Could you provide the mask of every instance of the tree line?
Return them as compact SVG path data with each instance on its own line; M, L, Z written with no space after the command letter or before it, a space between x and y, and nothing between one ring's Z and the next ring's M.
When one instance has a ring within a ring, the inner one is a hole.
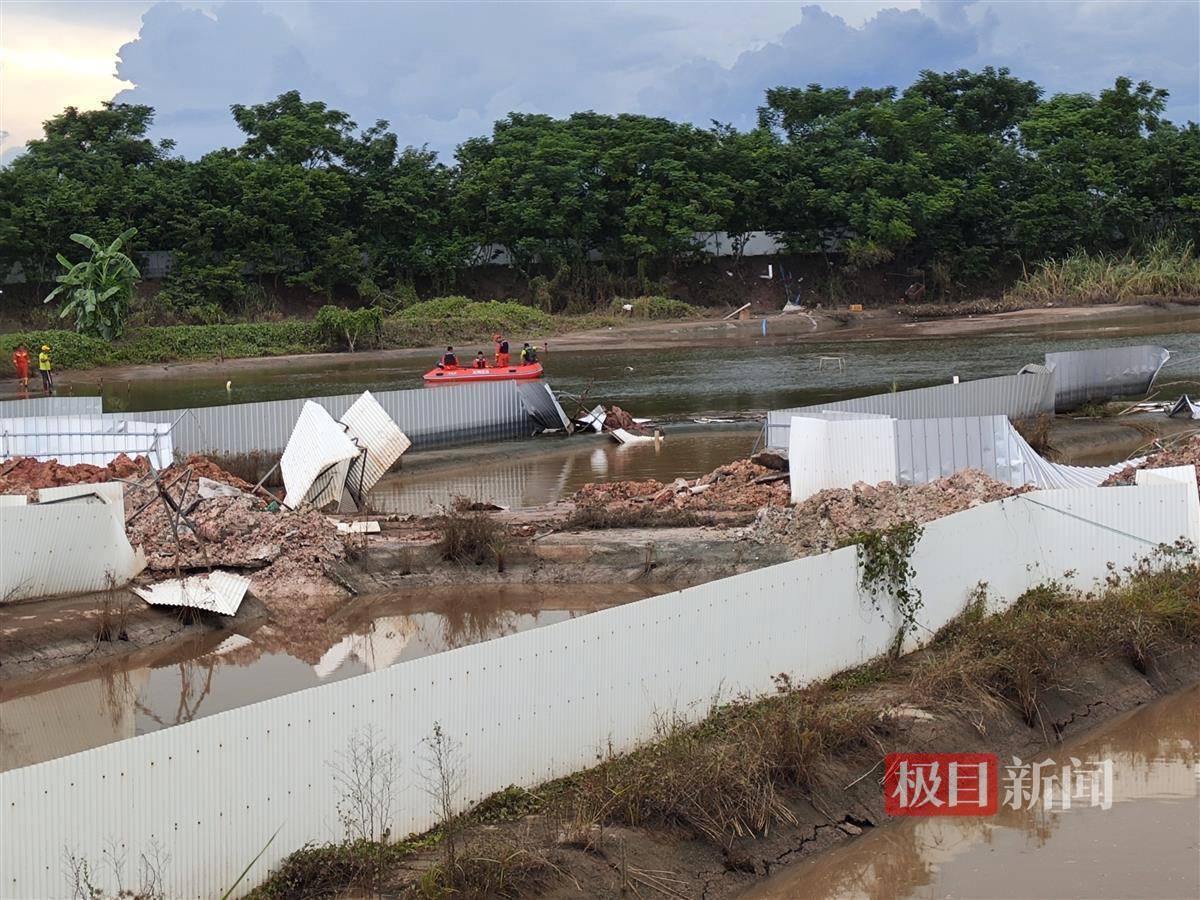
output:
M751 131L714 123L709 129L653 117L582 112L563 118L515 112L495 123L491 134L464 141L448 163L426 148L402 147L385 120L361 129L347 114L291 91L263 104L230 107L245 141L190 161L175 154L172 140L151 141L152 107L109 103L97 110L65 109L0 175L0 272L18 267L35 289L52 282L60 251L73 258L69 234L83 232L105 243L135 225L137 250L172 250L176 266L162 293L182 304L203 302L231 308L244 301L250 282L296 286L333 297L410 297L416 283L445 291L490 247L503 246L524 278L583 277L599 268L626 275L675 266L697 257L696 233L726 231L735 238L760 229L777 234L795 252L824 254L831 267L845 270L886 264L934 271L947 282L988 278L1004 265L1029 264L1077 249L1115 252L1168 231L1188 241L1200 236L1200 128L1164 120L1167 91L1122 77L1100 93L1046 95L1037 84L989 67L980 71L924 72L907 88L778 87L768 90Z

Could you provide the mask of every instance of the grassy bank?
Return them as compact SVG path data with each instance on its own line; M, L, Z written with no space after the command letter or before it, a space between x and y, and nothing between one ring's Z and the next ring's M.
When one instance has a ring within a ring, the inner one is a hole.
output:
M1177 562L1157 572L1143 566L1097 596L1084 596L1051 584L1031 590L1002 614L987 616L985 591L923 651L898 661L881 660L801 689L779 676L776 693L717 706L699 724L668 719L661 722L656 739L632 753L610 756L593 768L531 790L508 788L461 815L450 800L442 826L400 842L365 839L351 830L345 843L306 848L291 855L253 895L259 897L326 896L350 889L381 891L409 897L527 896L558 882L580 883L596 865L609 878L678 896L690 895L679 874L627 865L624 840L649 833L648 842L659 846L678 840L697 842L723 855L726 871L745 870L744 843L797 824L798 809L815 807L823 782L844 798L847 766L869 774L886 751L910 749L906 741L924 741L921 750L964 750L963 746L928 746L929 739L896 727L898 710L917 709L930 720L954 720L967 732L1006 715L1025 736L1042 742L1046 697L1060 689L1069 695L1080 667L1102 663L1150 673L1158 662L1181 650L1193 659L1200 636L1200 568ZM446 752L432 779L433 785L454 786L464 773ZM622 828L620 861L614 861L604 832ZM859 778L859 789L877 803L878 784ZM986 744L996 753L1003 730L994 726Z
M121 341L109 342L58 329L33 330L0 334L0 354L6 359L21 342L32 350L44 344L52 345L56 369L80 370L103 366L245 358L337 351L347 348L344 340L308 319L265 322L205 325L174 325L131 329ZM417 303L383 320L378 333L361 335L356 344L357 349L422 347L446 343L477 343L489 350L491 335L499 331L515 341L627 323L632 318L650 319L696 315L694 307L664 298L637 298L632 315L621 310L619 315L553 316L516 302L474 301L464 297L446 297Z
M1006 300L1015 304L1039 304L1050 302L1069 304L1114 303L1142 298L1200 298L1200 261L1192 243L1160 239L1146 247L1142 252L1113 256L1078 251L1061 259L1047 261L1034 272L1016 283L1005 295Z

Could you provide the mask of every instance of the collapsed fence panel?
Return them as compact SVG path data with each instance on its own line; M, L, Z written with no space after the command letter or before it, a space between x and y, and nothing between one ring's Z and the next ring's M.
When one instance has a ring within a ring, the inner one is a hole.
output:
M340 419L351 439L362 452L351 463L347 477L346 486L356 503L361 507L365 494L370 491L402 454L411 447L412 442L388 415L370 392L364 392Z
M88 464L104 466L122 454L132 457L147 455L156 468L167 467L173 460L173 447L169 424L131 419L113 414L93 415L61 415L0 419L0 458L29 457L41 460L57 460L64 465Z
M0 401L0 418L15 418L45 416L84 415L101 415L103 411L102 398L98 396L52 396L4 401Z
M1049 353L1045 354L1045 366L1054 372L1055 380L1055 407L1059 410L1072 409L1090 402L1106 401L1115 397L1141 395L1147 393L1170 354L1165 348L1149 345L1136 345Z
M64 851L95 859L114 841L133 858L157 844L171 860L162 875L167 896L216 896L233 887L248 861L250 869L234 893L246 893L288 854L308 843L342 840L335 814L342 790L331 772L357 733L370 727L379 745L410 761L389 797L393 835L424 831L438 821L437 801L426 792L419 758L435 724L461 747L461 802L469 805L509 785L529 787L595 764L597 747L623 753L654 737L663 718L699 719L719 700L773 692L780 671L800 686L887 653L899 624L890 605L862 593L855 547L848 547L423 658L0 775L0 829L29 839L0 842L0 897L58 896L67 889L60 863ZM1003 608L1030 587L1054 578L1087 590L1164 544L1198 537L1188 483L1034 493L976 507L927 524L910 561L923 602L911 648L963 611L985 581L991 610Z
M780 450L788 446L792 416L821 412L839 412L881 414L897 419L928 419L973 416L1005 415L1013 419L1031 418L1043 413L1053 413L1055 376L1052 372L1045 371L983 379L882 394L768 412L765 434L766 446Z
M1043 489L1099 486L1107 477L1140 460L1109 466L1072 466L1046 461L1027 443L1005 415L930 419L830 418L828 412L806 416L793 416L788 455L793 503L801 502L824 488L850 488L858 481L873 485L886 480L903 485L920 485L969 469L980 471L996 480L1015 487L1031 485Z
M456 385L411 390L373 392L372 396L418 449L527 437L535 432L513 381L490 384ZM197 453L227 460L243 458L256 463L262 474L281 455L306 399L300 398L178 410L162 410L130 414L147 421L176 422L172 434L176 451L183 456ZM311 398L336 420L345 414L360 394Z
M0 603L105 590L125 584L145 567L144 554L132 547L125 533L123 485L114 481L100 484L81 484L39 490L37 504L0 504Z

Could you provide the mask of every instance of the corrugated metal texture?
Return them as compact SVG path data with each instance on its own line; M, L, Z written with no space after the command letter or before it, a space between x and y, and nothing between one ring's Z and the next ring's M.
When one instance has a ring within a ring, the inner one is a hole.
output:
M527 437L532 430L513 381L373 393L374 398L419 449L475 442ZM208 455L281 454L306 400L302 398L180 410L165 410L133 413L139 420L173 422L184 414L172 432L176 452L185 455L199 453ZM360 394L312 398L335 418L341 418Z
M988 416L896 421L898 471L900 482L906 484L923 484L965 469L976 469L1013 486L1026 485L1024 462L1009 443L1012 426L1006 416Z
M364 392L343 415L340 420L347 430L348 435L364 453L352 460L348 473L346 486L356 503L361 507L364 497L409 447L412 443L369 392Z
M35 397L17 400L0 401L0 418L17 418L47 416L78 415L99 415L103 412L102 399L98 396L53 396L49 397Z
M1169 360L1170 353L1165 348L1149 345L1137 345L1057 352L1045 354L1045 363L1055 374L1055 405L1058 410L1071 409L1092 401L1102 401L1121 396L1146 394L1161 368Z
M125 584L145 567L144 555L132 547L125 534L123 488L118 482L93 485L75 485L39 490L39 503L22 506L0 505L0 603L104 590Z
M280 460L280 470L286 491L284 505L294 509L307 502L318 508L341 500L351 461L360 455L360 451L348 437L342 425L333 419L323 407L312 401L305 401Z
M859 419L831 420L797 416L792 418L789 452L789 466L792 503L799 503L821 490L848 486L860 480L873 485L885 481L896 482L896 435L893 420L881 417Z
M103 466L122 454L130 456L147 455L159 469L171 464L173 457L173 447L168 425L150 421L142 421L109 414L95 415L66 415L0 419L0 459L22 456L45 460L55 459L66 466L84 463Z
M836 411L881 414L900 419L925 419L995 415L999 414L1018 419L1054 411L1054 373L1033 373L998 377L869 396L811 406L768 412L766 434L767 446L778 449L787 448L791 415L824 411Z
M663 716L702 717L716 701L772 691L779 671L802 684L875 657L889 648L896 624L886 601L881 609L860 592L855 548L845 548L447 652L0 775L0 829L23 840L0 842L0 894L6 897L58 896L65 888L60 862L64 848L96 858L111 839L134 856L157 841L172 860L164 873L168 897L211 897L232 886L245 864L280 830L238 889L244 894L286 855L310 841L340 840L335 811L341 791L330 772L355 730L368 726L406 762L394 796L393 834L425 830L437 821L436 805L423 789L419 756L435 722L460 745L465 778L459 799L470 804L508 785L531 786L594 764L597 747L625 751L652 737ZM958 615L983 580L996 606L1012 601L1028 587L1071 571L1074 584L1088 588L1158 544L1197 530L1183 485L1034 493L983 506L928 524L912 559L922 596L921 637ZM384 636L384 658L405 635Z
M529 417L543 430L570 429L570 420L555 397L548 384L539 382L516 382L519 395Z
M141 587L132 587L133 592L151 605L189 607L230 616L235 615L250 584L249 579L229 572L219 570Z

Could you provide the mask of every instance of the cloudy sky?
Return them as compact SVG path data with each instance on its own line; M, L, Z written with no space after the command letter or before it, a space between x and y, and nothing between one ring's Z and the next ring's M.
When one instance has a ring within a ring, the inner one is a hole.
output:
M563 115L582 109L662 115L706 125L711 119L749 126L764 89L776 85L905 85L921 70L1003 65L1053 91L1099 91L1121 73L1171 90L1170 119L1200 121L1200 0L1003 0L743 2L319 2L315 0L211 2L143 2L136 0L41 2L2 0L0 11L0 152L7 160L40 131L40 123L69 104L91 108L108 99L149 104L157 109L157 136L171 136L188 157L240 141L228 105L260 102L292 88L350 113L361 125L386 118L405 144L426 144L448 156L462 139L489 131L492 122L512 110Z

